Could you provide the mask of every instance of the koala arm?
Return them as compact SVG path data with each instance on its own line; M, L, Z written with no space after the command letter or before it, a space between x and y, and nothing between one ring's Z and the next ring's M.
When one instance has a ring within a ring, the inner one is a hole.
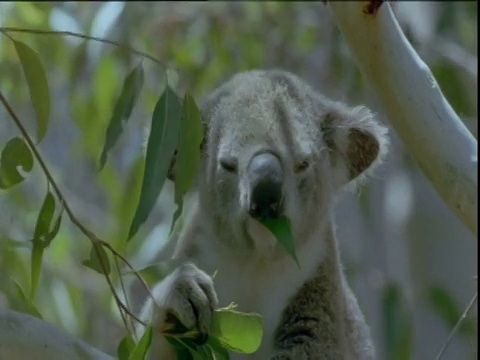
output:
M201 334L207 334L213 310L218 302L211 277L191 263L187 262L177 268L162 281L155 286L152 291L153 299L149 298L143 308L140 317L146 323L152 322L153 328L152 343L147 356L148 359L158 359L173 360L177 358L173 348L162 333L168 326L167 316L171 314L176 318L188 329L197 328ZM141 333L143 329L137 327L137 334Z
M275 335L275 346L276 352L271 360L294 360L332 359L344 359L341 332L342 334L342 322L338 318L342 311L342 303L338 301L340 295L334 280L329 273L330 268L329 264L321 264L315 277L303 285L284 312L282 321Z
M283 314L283 318L275 336L275 346L276 352L270 360L335 359L349 359L370 360L375 358L374 348L371 341L368 327L365 323L362 313L354 296L339 269L330 259L320 265L317 270L315 277L303 285Z

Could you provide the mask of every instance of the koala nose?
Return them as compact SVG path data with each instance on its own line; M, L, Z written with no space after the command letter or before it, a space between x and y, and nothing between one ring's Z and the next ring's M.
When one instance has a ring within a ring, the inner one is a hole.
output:
M268 152L263 152L254 156L251 160L247 168L250 184L251 192L249 214L255 218L275 218L279 217L282 211L283 187L283 171L279 158L273 154Z

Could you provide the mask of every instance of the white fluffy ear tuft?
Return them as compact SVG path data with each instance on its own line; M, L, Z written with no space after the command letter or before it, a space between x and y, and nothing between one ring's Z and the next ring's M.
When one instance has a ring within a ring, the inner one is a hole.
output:
M388 146L388 142L387 129L379 124L374 118L374 115L365 107L361 106L353 108L346 108L339 104L335 104L332 110L323 114L321 121L321 128L324 140L329 150L332 165L344 174L340 186L353 181L357 182L373 171L383 159L387 152ZM338 167L343 168L342 171Z

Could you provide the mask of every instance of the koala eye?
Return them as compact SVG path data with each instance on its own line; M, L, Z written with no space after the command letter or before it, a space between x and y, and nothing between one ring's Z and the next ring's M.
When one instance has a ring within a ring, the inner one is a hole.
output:
M300 162L296 164L295 164L294 168L294 172L296 173L300 173L304 171L309 167L309 163L308 160L304 160Z
M236 173L237 171L237 163L236 159L232 159L230 158L228 159L220 159L220 164L224 170L228 171L226 172Z

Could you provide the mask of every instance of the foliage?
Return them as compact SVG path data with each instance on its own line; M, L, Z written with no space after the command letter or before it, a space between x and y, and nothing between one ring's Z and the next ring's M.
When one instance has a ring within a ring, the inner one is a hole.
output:
M175 169L175 201L178 205L177 214L173 221L181 214L183 197L191 186L199 163L199 156L203 135L200 113L194 99L187 93L183 102L167 84L155 107L152 117L139 202L128 234L127 241L132 238L149 215L163 186L172 157L177 149L179 154ZM182 340L177 340L186 347L180 346L179 352L189 350L197 358L213 359L216 353L228 359L228 352L221 347L234 351L250 353L255 351L260 344L262 331L261 316L254 314L243 314L230 308L216 310L213 320L211 337L203 348L194 349L184 344ZM17 171L18 164L29 172L33 165L33 157L40 162L49 186L53 187L60 202L66 206L66 200L58 188L21 121L2 94L1 99L25 139L13 138L8 142L1 154L1 183L3 188L13 187L25 180ZM21 287L16 283L18 295L21 299L26 311L38 317L43 317L35 307L34 302L39 282L43 253L59 232L61 221L61 214L53 221L56 205L55 196L48 191L38 216L33 237L31 255L30 297L26 298ZM50 106L50 99L47 78L37 53L25 44L13 39L7 32L3 32L14 44L22 64L30 91L33 105L37 113L38 133L39 141L43 138L48 128L48 118ZM104 146L100 158L100 169L104 168L107 158L107 153L115 144L121 135L124 123L128 121L143 84L143 67L138 65L126 76L121 93L114 107L106 133ZM105 276L127 327L126 314L134 317L118 297L110 279L111 271L110 261L105 248L111 252L115 259L119 258L131 267L123 257L81 224L67 206L67 212L71 221L87 236L92 243L89 259L83 261L82 264ZM150 344L153 330L150 325L136 345L129 335L122 339L117 351L120 358L143 359ZM242 336L249 329L249 337ZM184 332L176 336L186 338ZM119 273L121 286L124 291L121 275ZM139 273L134 270L135 274L140 277Z
M193 180L190 173L184 176L185 185L155 190L160 200L147 211L151 216L139 216L137 236L127 237L139 204L153 194L144 183L149 166L141 151L144 129L161 97L161 90L170 86L179 103L180 130L170 129L178 135L175 144L186 143L184 162L177 157L178 171L194 173L198 131L182 132L182 126L190 128L186 120L198 124L196 104L190 94L203 94L231 73L257 67L284 67L323 85L326 95L363 102L367 94L356 69L320 3L303 4L263 2L195 4L71 3L1 3L0 20L2 27L76 31L92 36L119 39L166 62L149 61L130 49L66 36L0 32L1 92L16 113L27 133L35 135L35 143L29 144L24 134L19 134L8 113L0 112L0 303L58 324L111 353L118 351L128 358L135 348L134 339L124 340L123 317L129 321L126 309L117 309L120 301L128 310L143 293L133 290L130 298L123 294L123 285L135 289L133 280L128 283L120 274L132 270L121 258L128 259L134 269L152 261L148 255L163 242L158 238L144 242L158 221L168 222L172 196L181 214L181 199ZM436 40L442 38L454 42L476 56L476 3L439 6L438 22L433 22L430 38L423 46L424 53L440 85L454 108L467 118L466 125L476 134L476 86L469 85L471 80L458 65L447 60ZM405 305L404 289L388 287L378 309L385 330L384 347L391 351L406 344L401 353L410 359L422 334L417 331L409 336L411 309ZM459 288L443 284L443 290L430 291L427 304L450 328L461 311L457 305ZM430 264L432 251L420 251L430 238L436 239L443 221L415 215L416 237L422 239L412 253ZM55 189L41 174L42 167L32 150L34 144L71 209L67 208ZM477 327L469 320L459 330L459 337L470 340ZM85 228L80 230L91 242L84 241L77 228L66 220L69 209ZM168 156L160 152L149 157L163 162L157 180L163 181ZM372 211L372 192L365 188L365 206L374 222L378 214ZM421 275L429 272L416 270L418 288L427 287ZM381 292L368 290L368 302ZM162 112L160 108L154 121L161 124ZM389 277L387 264L378 267ZM412 40L419 38L413 27L410 33ZM412 169L404 167L397 170L411 173ZM461 243L461 233L453 236ZM437 343L424 346L435 349ZM96 270L89 272L82 264ZM145 282L150 279L142 272Z

